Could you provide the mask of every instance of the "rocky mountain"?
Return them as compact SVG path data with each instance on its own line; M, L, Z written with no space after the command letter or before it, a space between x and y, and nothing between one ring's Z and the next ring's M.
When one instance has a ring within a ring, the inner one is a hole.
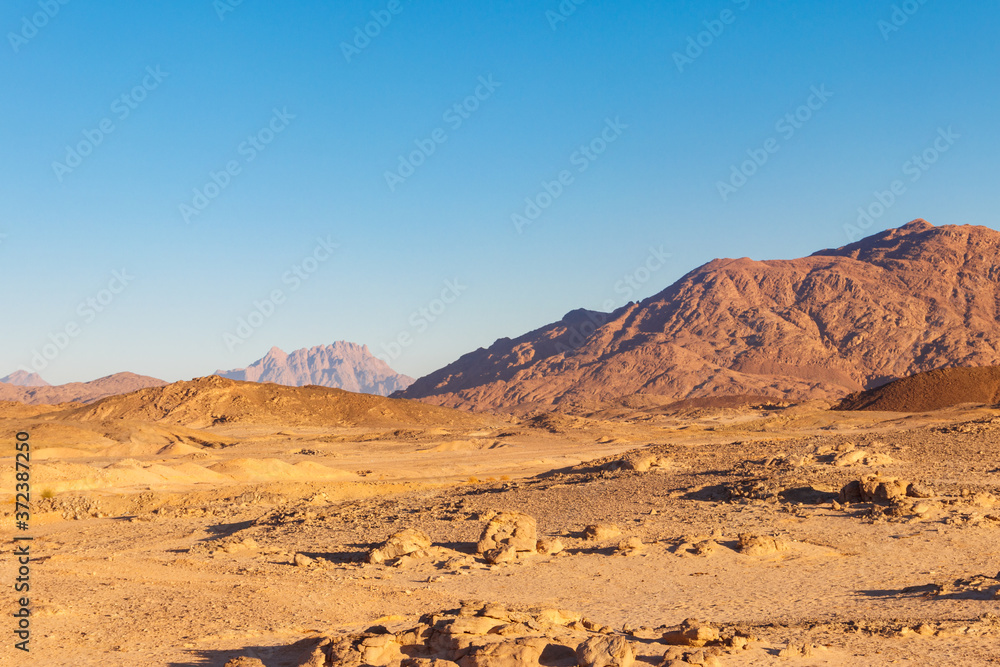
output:
M23 387L38 387L51 386L43 379L36 373L26 371L22 370L18 370L0 379L0 384L6 384Z
M741 394L791 399L836 398L919 372L950 366L986 366L1000 364L1000 231L974 226L935 226L918 219L898 229L887 230L841 248L824 250L795 260L718 259L697 268L660 293L609 314L575 310L559 321L515 339L500 339L415 382L398 396L475 410L585 406L640 394L674 399Z
M348 391L386 396L411 385L415 379L395 372L383 361L371 354L367 346L341 341L330 345L297 350L288 354L274 346L266 356L246 368L227 371L217 371L216 375L235 380L255 382L267 382L291 386L315 385L343 389Z
M11 384L0 384L0 401L15 401L28 404L55 404L71 402L89 403L113 395L126 393L149 387L161 386L167 383L159 379L127 372L123 372L104 377L97 380L82 383L78 382L60 385L26 386Z

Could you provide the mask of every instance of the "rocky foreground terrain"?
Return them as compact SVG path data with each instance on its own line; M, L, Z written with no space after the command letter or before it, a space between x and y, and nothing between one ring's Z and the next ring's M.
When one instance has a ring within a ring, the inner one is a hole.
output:
M259 667L349 665L448 667L546 665L986 665L999 660L1000 409L964 405L928 413L831 411L829 402L622 406L585 415L547 413L524 419L465 414L425 405L341 392L295 398L292 390L209 378L69 408L7 403L0 412L3 433L33 433L32 656L35 666L140 665ZM286 424L266 416L302 410L303 401L324 406L319 418ZM13 459L0 459L0 489L13 489ZM12 504L3 505L2 539L13 536ZM210 420L196 415L204 400L216 406Z

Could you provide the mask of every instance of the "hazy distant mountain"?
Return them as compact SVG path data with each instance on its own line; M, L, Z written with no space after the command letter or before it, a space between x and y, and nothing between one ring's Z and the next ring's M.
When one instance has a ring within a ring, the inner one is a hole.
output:
M640 394L674 399L740 394L766 395L790 398L836 398L915 373L949 366L990 366L1000 364L1000 232L981 226L935 226L919 220L842 247L791 260L717 259L694 270L658 294L609 314L576 310L557 322L512 340L504 338L422 378L397 396L453 407L488 409L519 406L584 405Z
M19 370L0 379L0 383L23 387L41 387L50 386L48 382L41 378L38 374L22 370Z
M396 391L404 389L414 382L414 378L394 372L385 362L371 354L367 346L343 341L331 345L300 349L288 354L274 346L266 356L246 368L227 371L217 371L216 375L235 380L255 382L267 382L291 386L315 385L343 389L348 391L386 396Z
M168 384L156 378L126 372L115 374L89 382L82 383L78 382L61 385L28 386L11 384L0 384L0 400L16 401L28 404L54 404L70 402L92 402L108 396L127 393L141 389ZM33 375L26 373L21 377Z

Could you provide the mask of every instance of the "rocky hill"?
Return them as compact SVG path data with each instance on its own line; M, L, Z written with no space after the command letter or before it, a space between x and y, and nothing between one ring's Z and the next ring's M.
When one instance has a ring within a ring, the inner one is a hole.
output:
M575 310L560 321L514 339L502 339L424 377L397 395L442 405L480 410L586 406L638 393L676 398L740 394L792 399L837 398L919 372L947 366L984 366L1000 364L1000 231L974 226L934 226L921 219L840 248L825 250L794 260L717 259L696 269L660 293L609 314Z
M994 405L1000 402L1000 367L987 367L965 368L937 369L897 380L881 387L850 395L835 407L839 410L858 410L904 412L924 412L964 404L979 404Z
M60 413L63 419L83 422L107 420L163 423L195 428L240 424L255 424L293 426L383 426L429 424L440 426L455 425L477 426L492 423L488 418L413 401L398 400L317 386L298 387L235 381L216 375L106 398L93 404Z
M0 401L15 401L32 405L74 402L89 403L113 395L126 393L149 387L161 386L167 383L159 379L128 372L123 372L104 377L90 382L78 382L59 385L20 385L0 383Z
M290 386L300 386L315 385L342 389L353 392L385 396L409 386L414 381L411 377L394 372L384 361L372 355L366 346L343 341L339 341L331 345L300 349L288 354L274 346L267 355L246 368L227 371L217 371L215 375L241 381L268 382Z

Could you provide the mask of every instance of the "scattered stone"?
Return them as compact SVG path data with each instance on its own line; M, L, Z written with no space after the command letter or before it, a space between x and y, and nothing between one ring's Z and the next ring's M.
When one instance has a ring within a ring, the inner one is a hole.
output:
M425 533L411 528L393 534L388 540L368 553L367 562L374 564L381 564L412 553L429 549L431 545L431 540Z
M256 658L241 656L226 662L224 667L266 667L265 663Z
M790 549L787 541L781 539L768 536L761 536L750 534L739 534L738 549L740 553L750 556L764 556Z
M501 512L490 519L483 531L477 546L477 552L481 554L505 547L510 547L516 552L534 552L537 544L536 523L535 518L519 512Z
M707 556L711 555L720 549L721 545L713 539L698 541L693 546L694 553L701 556Z
M804 657L811 657L814 651L817 647L809 643L795 644L788 642L785 648L781 649L778 654L779 657L787 658Z
M512 562L517 560L517 550L511 545L505 545L500 547L487 550L482 554L487 563L492 564L499 564Z
M708 623L703 623L695 619L685 619L680 625L664 633L663 642L667 644L681 646L703 647L709 643L719 641L719 630Z
M844 486L840 491L839 500L843 503L852 503L863 502L887 505L906 497L909 484L896 478L891 478L874 475L869 475L858 481L853 481Z
M293 565L300 567L308 567L314 564L315 560L303 554L299 553L295 553L293 559Z
M584 537L589 540L601 542L617 537L622 533L618 526L611 524L593 524L585 527L584 532Z
M558 538L554 538L552 539L542 539L537 541L536 546L536 550L539 554L554 555L563 551L565 547L562 541Z
M873 467L889 465L895 463L894 459L888 455L883 453L875 453L865 457L863 462L865 466Z
M393 634L383 635L365 638L360 644L364 664L376 667L387 667L399 661L402 656L401 647Z
M837 455L832 462L834 466L841 467L855 464L862 461L867 456L867 452L860 450L851 450Z
M624 464L624 469L639 472L647 472L656 467L664 467L668 462L653 454L640 452L625 459Z
M580 644L576 650L577 661L580 667L631 667L635 660L634 652L630 643L624 638L620 636L613 637L593 637Z
M471 652L458 661L459 667L518 667L532 665L539 665L538 661L547 644L545 640L536 638L522 639L511 642L488 644L484 646L473 648Z
M931 488L922 484L916 483L910 483L907 488L906 493L907 497L922 499L931 498L936 496L935 491Z
M982 508L989 509L996 507L999 502L996 496L990 493L981 492L983 493L977 493L973 495L970 502L974 506Z
M617 549L618 553L628 556L637 554L643 551L644 545L641 539L637 537L629 537L619 542Z

